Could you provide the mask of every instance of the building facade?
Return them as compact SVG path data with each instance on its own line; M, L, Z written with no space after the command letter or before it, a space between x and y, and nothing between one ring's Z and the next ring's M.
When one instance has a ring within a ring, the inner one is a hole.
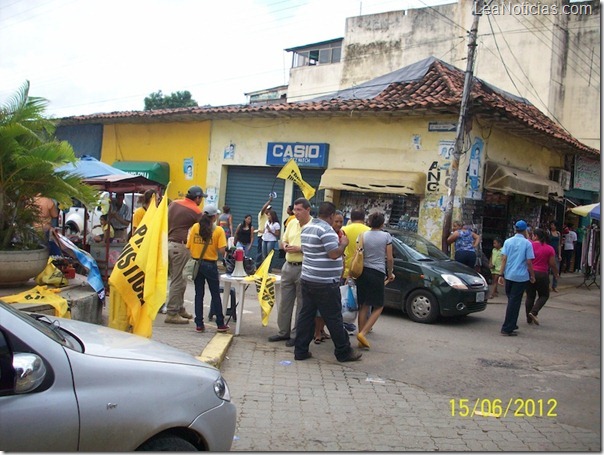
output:
M310 102L249 105L101 114L63 119L62 124L75 126L96 123L104 124L102 160L110 164L117 159L132 161L137 159L167 161L171 163L171 179L179 196L192 184L202 185L209 194L208 202L230 206L236 225L249 213L254 219L271 192L278 194L273 204L282 220L287 207L302 193L291 181L277 178L277 174L290 158L295 158L305 181L318 190L311 203L316 207L323 199L332 200L346 215L353 207L364 207L366 211L384 210L389 224L415 231L441 245L443 210L450 188L451 157L464 78L463 71L431 57L347 90ZM484 236L483 247L487 252L495 235L505 237L512 233L514 221L523 218L535 227L564 217L564 187L551 171L565 168L569 159L595 163L599 169L600 152L579 142L527 101L506 93L477 79L472 90L472 122L465 138L454 205L454 216L471 225ZM191 180L185 180L186 169L183 165L189 158L198 166ZM584 185L590 186L600 176L583 172Z
M479 21L475 76L513 94L526 98L540 110L563 126L568 132L582 142L594 148L600 148L600 2L541 1L532 3L519 0L489 2ZM341 46L341 59L335 62L302 60L305 64L295 64L297 54L305 53L317 46L309 45L286 49L294 54L288 89L288 101L308 100L339 90L350 88L418 61L428 56L434 56L457 67L464 68L467 55L467 31L471 27L475 5L474 0L461 0L457 3L353 17L346 19L345 37L330 42L332 47Z

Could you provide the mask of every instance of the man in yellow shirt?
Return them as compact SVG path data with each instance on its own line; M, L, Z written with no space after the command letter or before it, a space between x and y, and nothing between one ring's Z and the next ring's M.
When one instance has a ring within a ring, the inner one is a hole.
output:
M349 243L344 252L345 258L344 272L343 276L348 278L351 263L357 247L356 241L359 235L364 232L371 230L365 223L365 213L363 209L356 208L351 211L351 222L346 226L342 227L342 232L343 230L349 240Z
M278 309L278 321L279 333L268 338L270 342L286 340L286 346L292 346L295 338L295 326L292 330L292 318L294 306L297 300L296 321L302 306L302 302L300 278L302 266L301 236L302 228L313 219L310 214L310 202L304 198L297 198L292 208L296 218L288 222L286 230L282 237L282 247L286 252L285 261L281 273L281 297Z

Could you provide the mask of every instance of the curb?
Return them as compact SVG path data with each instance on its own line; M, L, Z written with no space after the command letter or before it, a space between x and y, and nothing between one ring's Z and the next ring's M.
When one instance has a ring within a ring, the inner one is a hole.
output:
M221 364L224 359L233 339L233 335L228 333L216 333L201 354L196 358L211 365L218 369L220 369Z

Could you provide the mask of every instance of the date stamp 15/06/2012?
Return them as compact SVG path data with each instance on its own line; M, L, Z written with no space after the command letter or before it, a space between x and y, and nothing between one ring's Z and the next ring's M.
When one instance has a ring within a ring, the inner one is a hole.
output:
M506 400L499 399L481 398L471 399L465 398L449 399L451 416L466 417L494 417L498 418L510 416L519 418L534 417L558 417L556 411L558 404L557 400L553 398L545 399L519 398L510 398Z

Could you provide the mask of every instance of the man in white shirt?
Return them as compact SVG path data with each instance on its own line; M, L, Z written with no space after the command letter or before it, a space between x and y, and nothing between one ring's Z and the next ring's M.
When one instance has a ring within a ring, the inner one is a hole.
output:
M573 224L567 224L567 233L565 228L564 237L564 245L562 257L562 262L560 268L560 273L564 272L571 273L571 264L577 241L577 235L575 231L573 231Z

